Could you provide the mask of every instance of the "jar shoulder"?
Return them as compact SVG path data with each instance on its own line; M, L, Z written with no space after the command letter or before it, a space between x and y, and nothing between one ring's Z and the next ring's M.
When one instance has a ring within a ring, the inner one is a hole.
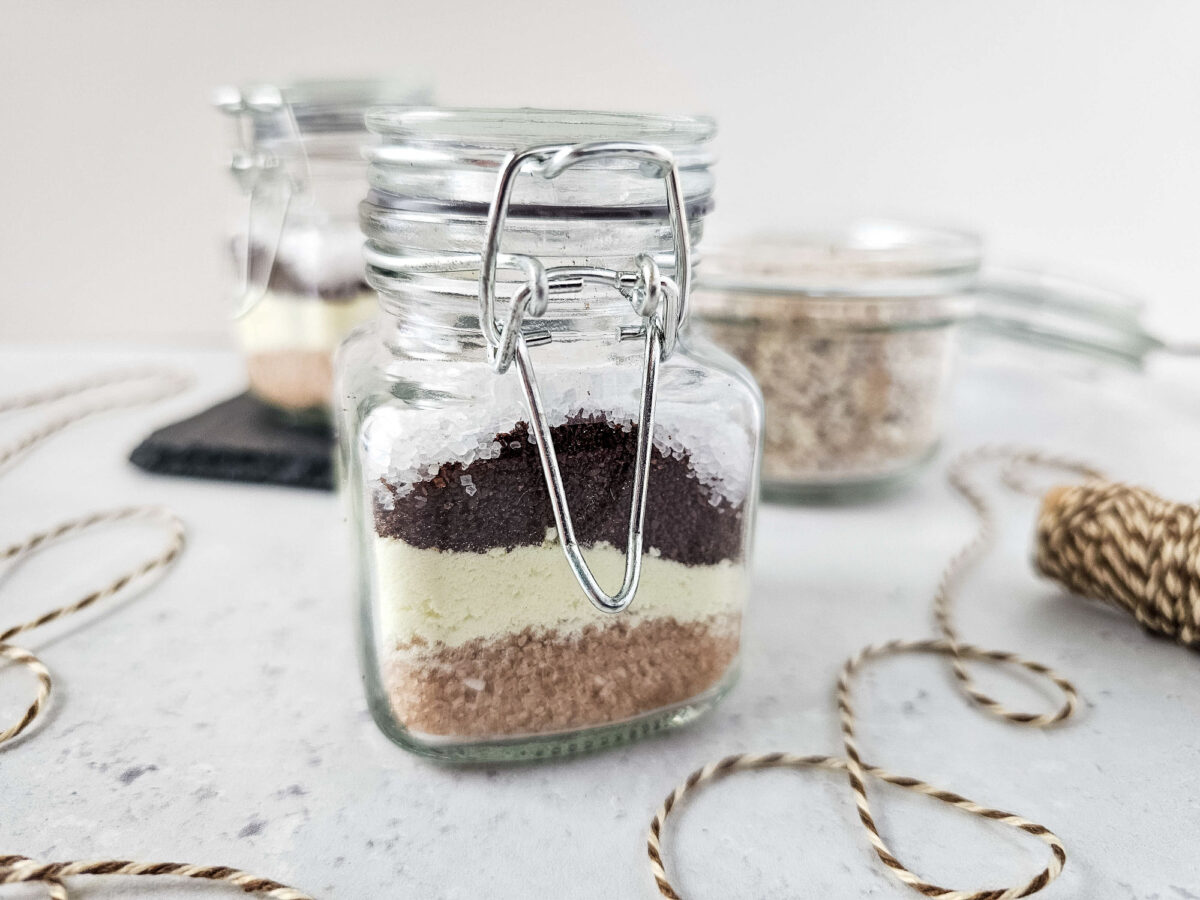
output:
M396 457L411 453L430 457L476 446L491 447L502 436L526 428L530 420L528 402L516 367L498 375L483 352L421 353L389 340L375 325L359 328L343 344L338 357L338 390L342 403L341 431L345 449L356 447L368 469L383 471L396 468ZM728 466L751 472L762 432L762 402L757 387L744 367L701 335L684 332L673 355L661 363L655 391L655 440L665 447L720 446ZM640 423L644 368L642 343L595 340L553 342L530 350L541 402L551 427L581 421L605 421L624 431Z
M358 399L413 401L423 409L472 402L485 405L498 398L522 394L515 367L500 375L494 371L485 351L478 347L437 347L389 340L386 323L376 319L353 330L339 348L335 361L339 384ZM545 398L585 404L597 394L636 395L642 370L642 348L639 342L618 345L610 340L560 340L531 350L533 367ZM753 378L743 365L700 332L690 328L683 333L675 354L660 363L660 401L672 401L671 393L681 392L692 402L718 398L731 405L761 407L761 396Z

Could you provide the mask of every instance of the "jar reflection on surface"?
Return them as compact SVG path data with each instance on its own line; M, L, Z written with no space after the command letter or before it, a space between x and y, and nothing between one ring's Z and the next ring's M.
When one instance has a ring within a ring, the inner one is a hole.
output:
M520 380L515 369L497 375L479 325L478 272L400 274L372 265L369 276L382 295L385 316L356 332L339 353L340 444L360 545L364 668L371 707L383 732L413 751L452 760L530 759L601 748L693 720L729 688L737 670L761 416L756 388L738 363L686 329L674 353L660 363L639 586L628 610L607 614L590 604L564 557ZM529 349L578 539L601 586L611 592L622 582L639 423L644 340L616 341L617 330L641 323L629 300L609 288L586 286L553 296L545 315L525 325L549 330L552 342ZM574 170L555 190L572 194L572 220L526 200L547 187L532 176L517 189L506 235L511 243L547 264L602 265L630 272L638 252L671 253L660 177L607 161ZM703 121L522 111L507 114L517 133L498 137L487 112L447 112L449 123L394 116L375 121L388 147L435 144L469 160L487 159L491 178L477 180L480 199L488 197L504 152L531 142L566 143L602 138L675 142L683 159L707 140L712 128ZM468 233L456 249L481 246L487 202L464 211L464 191L448 192L441 215L403 210L403 198L437 180L476 179L471 170L397 173L385 159L372 164L373 193L363 205L362 218L371 246L392 251L441 248L449 230ZM707 160L693 154L690 190L692 236L697 237L708 187ZM642 208L634 215L605 216L629 197ZM500 291L508 297L520 282L506 281ZM378 185L397 178L384 199ZM521 131L523 115L538 118Z
M817 502L865 499L900 487L913 477L936 450L943 433L959 325L971 308L969 289L979 270L979 243L970 234L916 229L890 223L859 223L843 232L784 239L776 238L725 248L707 257L696 295L696 311L707 333L748 367L762 387L766 410L763 491L767 500Z

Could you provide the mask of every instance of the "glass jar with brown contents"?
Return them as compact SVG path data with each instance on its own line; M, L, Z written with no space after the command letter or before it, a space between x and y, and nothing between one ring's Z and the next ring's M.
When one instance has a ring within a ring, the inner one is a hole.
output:
M709 335L751 369L763 390L766 412L763 488L765 498L781 500L853 499L870 496L906 482L932 456L941 439L959 326L973 307L970 293L980 268L980 241L968 233L918 228L889 222L864 222L836 232L757 240L722 248L706 256L694 306Z

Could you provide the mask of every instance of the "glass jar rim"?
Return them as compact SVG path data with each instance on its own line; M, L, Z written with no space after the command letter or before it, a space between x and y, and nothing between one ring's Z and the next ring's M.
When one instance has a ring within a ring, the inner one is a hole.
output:
M584 141L625 140L659 144L669 149L709 142L716 133L716 120L706 116L532 108L427 107L381 108L368 110L365 118L367 129L383 138L465 148L515 150L538 144L577 143Z
M418 81L393 79L310 79L277 84L259 83L218 88L213 95L214 105L227 113L247 115L256 141L276 145L343 135L367 135L364 117L368 109L384 104L427 103L430 97L429 88Z
M926 226L885 219L862 219L835 228L788 234L766 234L708 248L698 274L697 288L804 298L858 297L876 299L937 296L971 288L978 277L983 255L981 237L969 231Z
M374 249L407 257L433 249L477 253L485 240L500 169L513 164L514 154L529 148L610 141L615 144L548 177L528 165L512 170L515 199L508 202L506 222L509 230L522 230L530 239L529 254L568 258L604 256L630 259L622 268L631 269L637 252L658 252L672 214L662 170L637 156L636 148L653 143L668 151L679 174L679 194L690 221L700 221L710 208L713 179L707 142L715 132L715 122L710 118L636 113L591 112L579 110L409 107L371 110L366 117L368 128L381 139L367 149L369 191L360 209L364 232ZM590 253L566 251L580 240L580 231L588 234ZM621 246L621 242L635 239L637 246Z

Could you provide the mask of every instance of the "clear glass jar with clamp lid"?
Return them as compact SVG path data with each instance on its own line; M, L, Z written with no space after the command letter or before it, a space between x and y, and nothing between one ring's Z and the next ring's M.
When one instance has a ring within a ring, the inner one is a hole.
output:
M332 386L331 355L350 329L376 312L376 296L362 278L361 238L355 216L365 169L363 146L372 140L362 121L368 107L383 103L429 102L428 92L408 84L376 81L312 81L280 86L223 87L214 93L214 105L232 118L236 140L229 168L249 202L244 218L230 246L240 275L235 297L235 333L245 356L251 392L289 421L326 421Z
M710 706L730 687L737 666L760 443L761 405L755 384L736 362L687 328L693 247L711 202L711 121L692 118L527 110L380 110L367 117L382 143L370 152L370 192L361 209L369 277L387 314L351 335L337 364L341 466L361 550L363 659L370 705L384 733L415 752L452 760L510 760L582 752L685 723Z

